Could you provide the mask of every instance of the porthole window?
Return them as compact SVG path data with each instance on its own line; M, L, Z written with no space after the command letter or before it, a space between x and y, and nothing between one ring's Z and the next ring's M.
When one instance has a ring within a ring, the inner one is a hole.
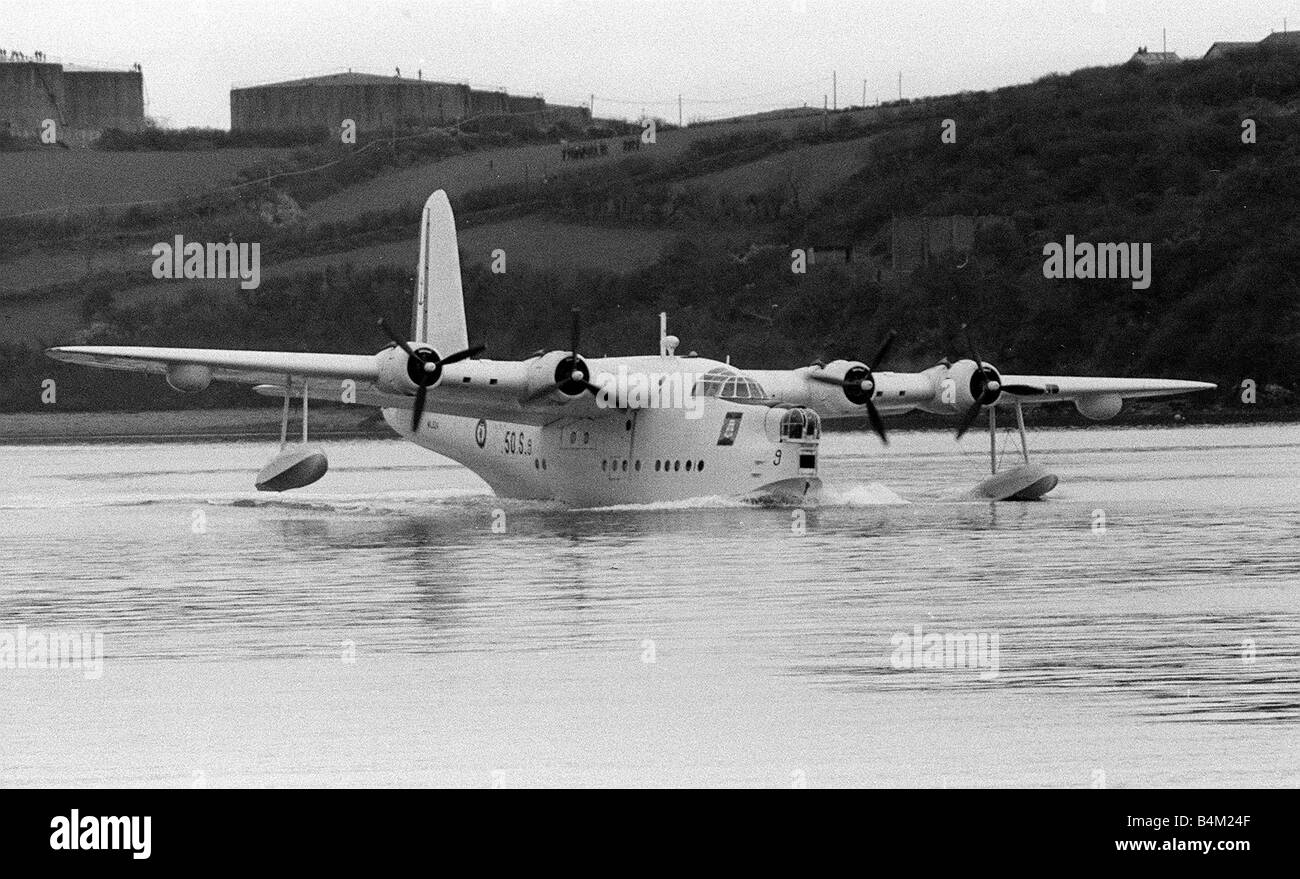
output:
M697 462L697 472L702 472L706 463L702 459Z
M534 459L535 470L536 469L540 469L540 459Z
M575 430L571 434L570 441L571 445L576 445L576 437L577 435Z
M635 463L635 469L638 473L641 469L641 461L638 459Z
M547 468L547 463L546 459L542 459L541 466L542 466L542 470L546 470Z
M628 468L628 462L625 458L621 464L621 471L626 472Z
M681 465L680 459L674 462L674 471L680 471Z
M602 460L601 465L602 471L605 471L607 468L607 463L609 463L605 460Z
M693 468L693 462L689 460L686 463L686 468L687 472L691 472Z
M661 470L661 461L657 459L656 458L655 465L655 471L658 472Z

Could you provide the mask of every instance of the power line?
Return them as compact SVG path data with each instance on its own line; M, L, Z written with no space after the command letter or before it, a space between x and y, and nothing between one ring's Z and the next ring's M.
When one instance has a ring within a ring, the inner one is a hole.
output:
M752 102L756 99L778 95L824 82L825 76L803 82L787 85L766 91L729 98L699 98L682 95L681 100L686 103L695 104L743 104ZM677 104L678 97L668 99L615 97L596 94L597 99L608 103L638 105L666 105Z

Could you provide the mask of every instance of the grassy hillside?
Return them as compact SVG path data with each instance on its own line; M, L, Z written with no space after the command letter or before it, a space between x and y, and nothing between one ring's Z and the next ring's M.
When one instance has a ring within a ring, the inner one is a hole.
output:
M289 154L289 149L251 147L191 152L107 152L92 150L46 149L4 153L0 161L0 216L67 207L74 210L87 205L111 204L170 199L202 192L229 182L242 169L258 163L274 162Z
M1008 371L1162 375L1278 386L1261 401L1284 402L1300 355L1300 216L1300 57L1257 52L1224 61L1089 69L991 93L955 96L891 110L674 133L674 146L586 164L568 163L542 183L534 179L469 178L453 201L462 222L470 332L500 358L563 344L568 306L584 306L592 354L651 350L658 311L668 310L684 348L754 366L793 366L821 357L866 357L890 327L900 332L893 366L922 366L956 350L957 327L969 322L988 357ZM41 342L81 341L371 351L383 344L372 329L375 314L408 315L411 267L403 257L425 191L463 160L466 175L497 171L474 154L377 175L326 194L306 210L310 221L282 228L260 225L256 210L240 204L122 232L125 242L183 224L189 238L233 228L264 241L263 259L280 266L255 293L198 293L143 301L123 294L141 284L129 271L104 271L58 289L59 296L79 296L80 328ZM27 343L0 349L6 369L0 400L9 409L35 409L41 376L63 376L61 408L228 405L249 399L241 388L180 399L158 381L55 368ZM877 275L888 254L890 218L963 214L989 218L967 258L939 258L905 279ZM1068 235L1082 241L1147 242L1153 251L1153 283L1142 291L1125 282L1044 279L1043 245ZM851 241L869 260L791 273L789 248ZM488 273L482 251L513 227L524 229L505 276ZM620 242L641 235L654 240L659 258L614 259ZM1257 143L1242 143L1242 119L1255 120ZM944 118L957 122L956 143L940 140ZM354 268L337 264L348 253L358 254ZM591 262L572 258L590 246Z

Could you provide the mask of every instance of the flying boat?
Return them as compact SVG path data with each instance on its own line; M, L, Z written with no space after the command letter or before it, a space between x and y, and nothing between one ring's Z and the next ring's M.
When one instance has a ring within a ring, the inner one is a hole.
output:
M55 360L100 368L158 373L178 392L200 393L214 381L244 382L259 394L283 398L280 451L255 477L258 490L279 491L301 488L322 478L329 468L323 452L308 441L309 400L377 408L398 436L468 467L500 497L555 500L581 506L650 503L720 495L791 504L814 503L821 491L820 442L824 421L865 417L880 441L888 442L884 418L916 410L955 417L958 439L986 412L990 431L992 474L972 490L972 496L992 500L1039 499L1057 485L1057 476L1028 459L1023 408L1048 402L1069 401L1088 419L1105 420L1119 413L1125 399L1159 397L1212 389L1211 383L1183 380L1002 374L967 342L968 356L914 373L881 370L895 336L888 335L869 360L842 359L784 370L750 369L692 354L680 356L662 314L656 354L590 358L582 349L580 313L572 312L569 346L513 361L480 357L486 347L469 341L453 212L442 189L430 196L423 209L410 339L379 321L391 343L373 355L131 346L59 346L46 351ZM997 410L1014 412L1024 463L998 472ZM290 403L301 399L302 443L288 442Z

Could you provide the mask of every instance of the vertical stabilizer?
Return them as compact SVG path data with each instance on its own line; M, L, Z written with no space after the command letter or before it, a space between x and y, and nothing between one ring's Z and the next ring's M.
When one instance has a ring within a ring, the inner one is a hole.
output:
M412 341L428 343L442 356L468 348L468 341L454 217L446 193L438 189L429 197L422 211L419 260L412 326Z

